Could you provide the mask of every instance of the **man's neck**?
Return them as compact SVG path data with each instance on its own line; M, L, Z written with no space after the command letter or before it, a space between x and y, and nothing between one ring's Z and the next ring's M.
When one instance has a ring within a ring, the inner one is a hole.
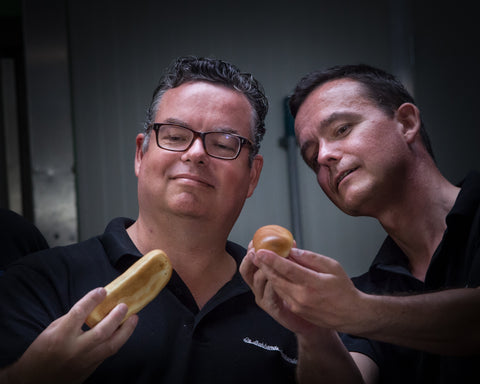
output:
M449 182L437 172L427 180L423 178L411 181L412 186L402 199L396 201L377 218L387 232L408 257L412 274L420 280L424 281L425 275L433 255L441 241L446 228L446 217L452 208L459 193L460 189Z
M232 256L227 253L225 248L228 234L224 228L217 228L211 223L200 223L199 221L185 218L168 219L163 221L151 222L140 217L133 225L127 229L127 232L138 249L143 254L153 249L162 249L170 259L175 270L188 287L200 308L226 283L231 280L237 268L236 263Z

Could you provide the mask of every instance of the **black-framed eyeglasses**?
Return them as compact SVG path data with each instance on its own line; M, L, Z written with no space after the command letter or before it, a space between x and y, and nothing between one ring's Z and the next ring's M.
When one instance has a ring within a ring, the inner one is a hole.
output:
M199 132L183 126L169 123L155 123L149 126L155 131L157 144L160 148L171 151L182 152L189 149L197 137L201 138L205 151L209 156L220 159L232 160L237 158L241 150L243 145L253 145L250 140L234 133L217 131L203 132Z

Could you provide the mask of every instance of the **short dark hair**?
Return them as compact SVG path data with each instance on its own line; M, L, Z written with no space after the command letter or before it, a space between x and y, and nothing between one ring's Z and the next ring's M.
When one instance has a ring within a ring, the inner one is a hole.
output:
M265 133L265 118L268 111L268 102L262 85L249 73L242 72L234 65L225 61L217 59L191 56L177 58L168 68L154 91L151 103L147 112L147 116L145 124L146 130L154 121L158 106L164 93L170 89L175 88L185 83L193 81L204 81L225 86L232 89L240 92L245 95L253 109L254 115L254 125L252 134L253 138L253 145L250 152L250 160L252 160L259 151L261 142Z
M348 78L363 84L367 97L386 113L392 117L400 105L407 102L415 104L414 99L399 80L392 75L380 69L364 64L336 66L323 70L317 70L310 73L305 76L300 80L289 99L289 107L293 117L296 116L300 107L311 92L320 86L328 82L344 78ZM434 156L429 137L424 124L423 120L421 120L420 134L424 145L430 155L434 160Z

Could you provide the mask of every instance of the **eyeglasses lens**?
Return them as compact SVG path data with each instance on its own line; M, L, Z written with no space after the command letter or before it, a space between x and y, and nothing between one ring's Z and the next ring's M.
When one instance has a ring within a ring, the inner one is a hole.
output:
M228 133L220 132L209 132L204 134L204 139L205 149L208 154L214 157L229 159L233 159L237 156L241 146L241 140L237 137ZM157 133L157 142L160 147L168 150L179 151L184 151L189 147L195 138L196 134L194 131L180 126L165 124L167 125L161 125Z
M210 154L217 157L226 158L235 158L239 150L240 145L240 141L238 137L231 135L227 133L218 133L212 132L205 135L205 139L206 151Z
M162 125L158 131L157 137L158 145L165 149L174 150L185 150L190 144L193 138L194 134L192 131L179 127L171 125Z

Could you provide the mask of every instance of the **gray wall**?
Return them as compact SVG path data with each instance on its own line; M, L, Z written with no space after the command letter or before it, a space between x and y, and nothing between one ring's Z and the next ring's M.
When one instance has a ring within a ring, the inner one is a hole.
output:
M255 75L264 86L271 105L267 121L267 132L261 150L265 160L262 176L254 196L249 198L230 238L246 245L259 225L274 223L291 227L286 150L278 144L285 131L283 102L301 76L314 69L337 64L365 62L394 72L406 81L414 92L430 131L441 170L456 183L469 168L480 169L478 152L479 130L473 116L478 100L478 80L472 76L479 59L474 60L472 51L478 44L477 33L469 23L459 26L458 22L474 12L443 10L435 4L435 16L427 3L410 7L407 1L384 0L360 1L334 1L278 0L274 2L246 0L239 2L219 1L149 1L97 0L77 1L64 1L68 44L74 153L75 157L78 236L81 240L102 232L108 221L115 216L137 216L136 183L133 167L136 134L140 131L150 97L163 69L177 56L190 54L222 58ZM338 211L324 196L316 183L315 178L297 155L303 247L338 259L352 276L366 270L385 234L374 220L367 218L351 218ZM24 2L27 11L32 2L28 0Z

